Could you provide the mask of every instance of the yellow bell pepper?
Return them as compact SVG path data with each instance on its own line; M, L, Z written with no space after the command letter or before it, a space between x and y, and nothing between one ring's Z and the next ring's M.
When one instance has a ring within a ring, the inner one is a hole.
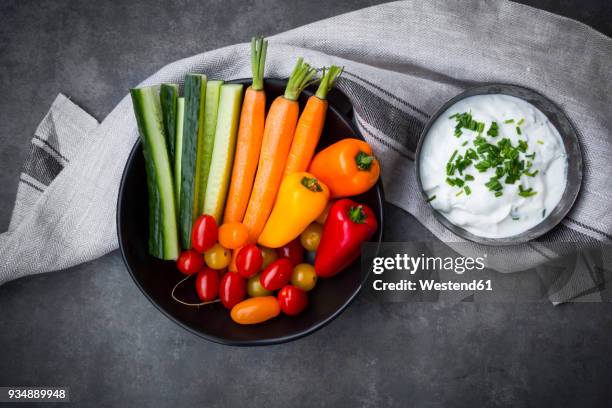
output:
M312 174L305 172L296 172L285 177L281 184L271 213L258 240L258 244L271 248L278 248L290 242L296 238L325 210L329 197L329 190L327 186L315 178Z

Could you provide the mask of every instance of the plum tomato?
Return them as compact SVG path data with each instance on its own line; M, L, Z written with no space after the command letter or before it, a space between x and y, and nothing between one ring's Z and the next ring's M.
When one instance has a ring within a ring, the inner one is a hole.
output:
M246 244L249 236L248 228L243 223L237 222L230 222L221 225L218 232L219 242L223 247L231 249L237 249Z
M201 253L204 253L216 243L218 239L218 231L215 219L211 215L204 214L197 218L192 227L192 235L191 240L193 249Z
M304 291L292 285L286 285L279 291L278 296L278 301L282 312L286 314L291 316L296 315L300 313L304 310L308 303L308 297Z
M246 295L246 280L235 272L228 272L222 277L219 287L219 296L223 305L228 309L230 309L243 300Z
M272 291L267 290L261 285L260 278L260 274L250 277L247 282L247 292L250 297L255 297L268 296L272 294Z
M263 257L260 250L255 244L249 244L241 248L236 258L236 268L238 273L245 278L249 278L253 276L258 273L263 263Z
M213 300L217 298L219 287L219 275L218 271L212 269L207 267L205 267L198 272L196 279L196 291L198 296L202 302L208 302Z
M273 262L261 273L260 280L261 284L265 289L274 291L279 289L288 284L292 275L293 267L288 258L282 258Z
M283 246L276 249L277 254L279 258L284 258L289 259L292 265L294 266L302 262L303 260L304 249L301 244L299 239L296 239Z
M309 291L314 288L317 282L317 277L314 266L305 262L294 267L293 272L291 278L291 284L305 291Z
M204 253L204 258L208 267L218 270L226 268L229 264L231 260L231 251L223 247L219 244L215 244L209 249Z
M260 249L263 259L263 263L261 267L261 269L265 269L268 265L278 259L278 256L275 249L273 249L265 247L260 247Z
M300 236L300 241L302 245L306 251L316 251L320 242L323 226L317 223L313 223L304 230Z
M195 250L191 249L191 250L182 251L177 260L177 267L182 273L186 275L190 275L198 272L202 268L204 264L204 260L201 254Z
M273 296L260 297L247 299L235 305L232 309L230 314L232 319L235 322L239 324L257 324L273 318L280 314L280 307L277 298Z

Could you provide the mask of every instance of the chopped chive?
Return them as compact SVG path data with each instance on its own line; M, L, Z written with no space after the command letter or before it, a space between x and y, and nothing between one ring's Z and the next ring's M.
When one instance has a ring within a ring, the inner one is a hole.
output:
M539 173L539 169L535 170L535 171L530 173L530 172L525 171L525 173L524 174L530 177L534 177Z
M489 130L487 132L488 135L492 137L496 137L498 134L498 126L497 122L493 121L490 126Z
M512 217L512 220L516 221L521 219L518 217Z
M473 181L475 179L474 176L473 176L470 174L466 174L465 176L465 180L468 181Z
M543 145L544 143L545 142L541 140L539 139L538 138L537 143Z
M525 118L521 118L517 124L519 125L519 126L523 124L525 120Z
M466 185L465 187L464 185L464 188L466 195L470 195L471 193L472 192L470 187Z
M495 192L495 197L497 198L503 195L502 191L499 191Z
M517 126L516 129L517 134L520 135L521 135L521 130L519 126Z
M456 193L457 198L458 197L462 194L463 194L463 192L465 191L461 190L460 191Z
M544 218L546 214L546 209L543 209L542 212L542 218Z
M505 120L504 123L507 124L514 123L514 119L507 119L509 120Z
M435 198L436 200L436 195L432 195L434 196L429 197L426 202L428 202L428 203L434 200Z
M464 141L461 146L466 146L468 143L468 141Z

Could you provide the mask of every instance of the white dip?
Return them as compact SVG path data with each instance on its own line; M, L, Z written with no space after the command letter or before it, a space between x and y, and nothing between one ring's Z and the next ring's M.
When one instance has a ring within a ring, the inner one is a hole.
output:
M567 174L567 156L560 134L541 111L522 99L506 95L496 94L468 97L456 103L437 119L425 137L420 156L420 178L431 205L452 223L480 237L505 238L519 234L537 225L550 214L559 202L565 189ZM490 131L493 122L497 123L497 136L492 136L496 130Z

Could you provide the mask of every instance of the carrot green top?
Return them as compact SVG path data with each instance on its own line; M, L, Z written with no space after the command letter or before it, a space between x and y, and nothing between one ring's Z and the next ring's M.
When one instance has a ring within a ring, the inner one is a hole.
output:
M256 91L263 90L264 71L267 48L268 42L262 37L253 37L251 41L251 59L253 80L252 83L252 89Z
M313 78L317 70L306 63L303 62L303 58L300 57L297 62L290 76L285 90L284 97L289 100L296 101L303 90L309 85L314 82Z
M336 80L341 74L343 72L343 68L334 65L330 65L329 69L323 68L323 74L318 88L315 96L324 101L327 97L328 92L332 89Z

